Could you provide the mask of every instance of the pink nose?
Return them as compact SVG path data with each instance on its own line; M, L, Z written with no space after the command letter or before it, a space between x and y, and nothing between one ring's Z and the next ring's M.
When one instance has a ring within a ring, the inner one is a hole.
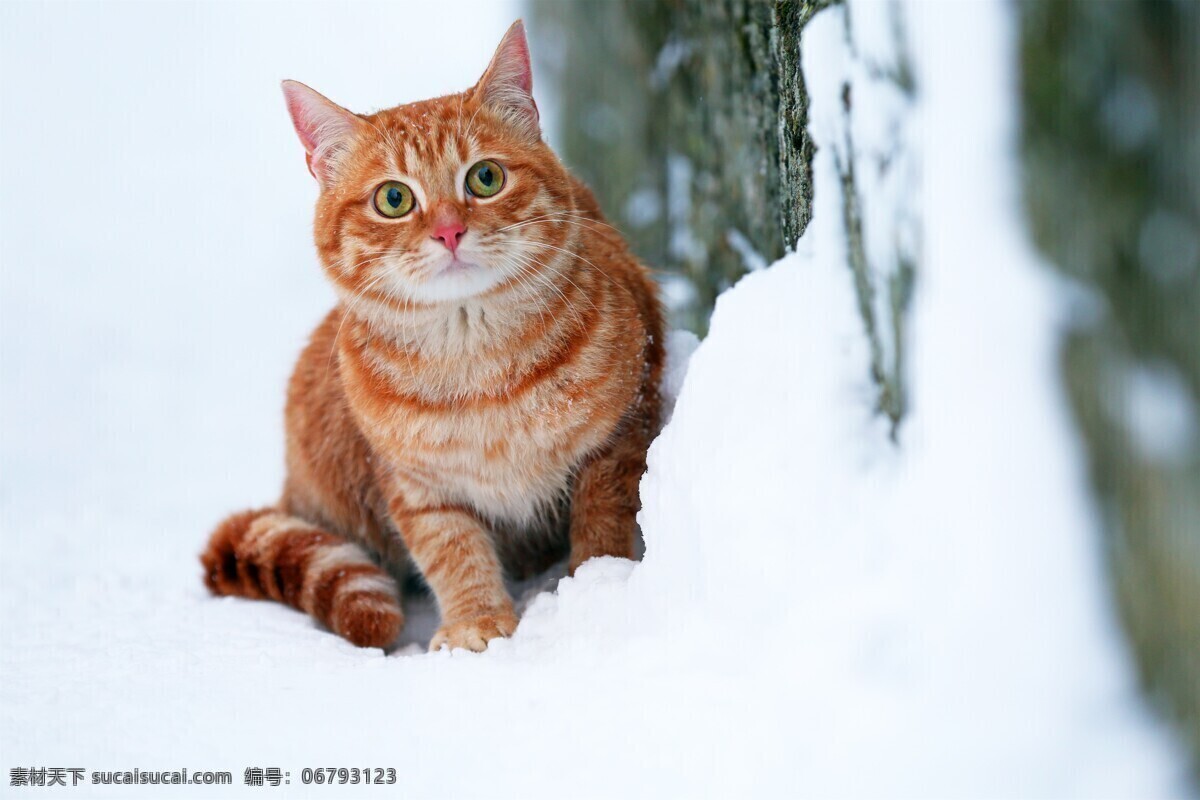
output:
M434 228L432 234L432 238L441 240L452 253L456 253L456 251L466 230L466 226L460 221L456 220L439 226Z

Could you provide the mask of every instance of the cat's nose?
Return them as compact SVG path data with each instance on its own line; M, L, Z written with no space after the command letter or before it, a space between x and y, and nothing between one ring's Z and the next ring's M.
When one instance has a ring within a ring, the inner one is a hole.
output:
M460 221L456 220L438 226L433 229L431 238L441 240L448 249L454 254L462 238L466 231L466 225Z

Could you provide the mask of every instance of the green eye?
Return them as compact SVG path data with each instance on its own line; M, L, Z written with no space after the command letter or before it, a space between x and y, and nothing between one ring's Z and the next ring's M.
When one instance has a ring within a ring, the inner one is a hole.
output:
M396 181L388 181L379 186L374 195L374 207L382 215L389 218L397 218L408 214L413 208L415 204L413 193L407 185Z
M493 161L483 160L471 167L467 174L466 181L467 191L474 196L487 198L495 195L503 188L505 181L505 174L500 165Z

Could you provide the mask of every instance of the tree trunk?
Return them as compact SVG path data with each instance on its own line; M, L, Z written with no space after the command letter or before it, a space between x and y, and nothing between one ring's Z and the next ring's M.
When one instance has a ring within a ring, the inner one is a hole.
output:
M1086 440L1090 467L1108 537L1108 552L1123 616L1150 694L1179 720L1200 753L1200 412L1200 94L1200 2L1079 2L1027 0L1019 5L1024 112L1023 147L1027 211L1036 243L1059 268L1087 290L1087 303L1075 320L1064 352L1063 370L1078 424Z

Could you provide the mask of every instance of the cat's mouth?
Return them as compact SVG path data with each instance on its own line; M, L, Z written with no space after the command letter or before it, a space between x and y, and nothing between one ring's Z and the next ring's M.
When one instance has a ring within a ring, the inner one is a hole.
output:
M456 301L483 293L494 287L499 277L495 270L489 269L476 261L463 259L461 253L453 256L448 255L439 263L430 264L424 277L417 283L408 287L408 291L417 299L428 302L449 301Z
M460 274L466 272L479 269L479 265L472 262L464 261L456 257L452 257L436 274L439 276L446 275Z

